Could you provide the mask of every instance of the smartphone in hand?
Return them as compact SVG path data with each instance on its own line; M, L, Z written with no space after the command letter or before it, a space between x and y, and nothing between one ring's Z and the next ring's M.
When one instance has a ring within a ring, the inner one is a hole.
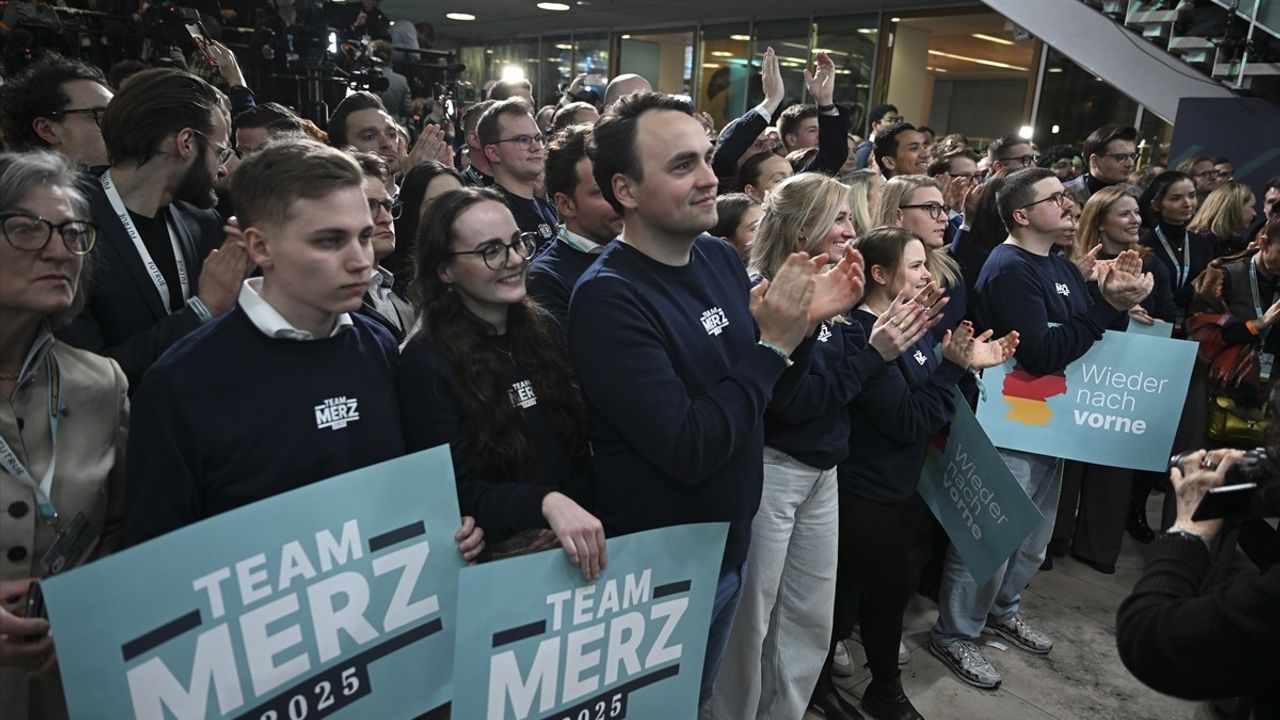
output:
M45 619L47 614L41 586L39 582L33 581L29 587L26 602L25 618L32 619L38 618ZM23 639L28 642L37 642L43 638L44 634L25 636Z

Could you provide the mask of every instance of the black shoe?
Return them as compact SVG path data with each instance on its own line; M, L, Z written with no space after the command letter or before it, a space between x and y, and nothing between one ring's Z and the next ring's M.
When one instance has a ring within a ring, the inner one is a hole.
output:
M1145 506L1131 502L1129 514L1126 525L1127 532L1134 540L1142 544L1147 544L1153 541L1156 536L1155 532L1148 526Z
M1045 558L1042 563L1040 567L1040 571L1050 571L1054 568L1053 556L1050 554L1046 554Z
M1053 539L1048 543L1047 550L1048 555L1055 558L1066 558L1070 541L1062 539Z
M1103 574L1112 575L1116 573L1116 569L1114 565L1109 565L1088 559L1078 554L1072 549L1071 554L1073 559Z
M820 679L812 694L809 709L815 711L828 720L864 720L864 716L850 703L841 696L829 679Z
M874 720L924 720L923 716L917 711L902 690L900 678L894 678L893 680L881 683L874 680L868 684L862 698L862 707Z

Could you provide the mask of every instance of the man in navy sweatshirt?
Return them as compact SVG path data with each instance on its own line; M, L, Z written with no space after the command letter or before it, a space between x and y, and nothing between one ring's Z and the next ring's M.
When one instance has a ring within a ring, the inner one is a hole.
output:
M1000 337L1017 330L1021 340L1015 355L1018 365L1035 374L1060 373L1099 340L1110 322L1146 297L1155 282L1150 274L1143 275L1137 254L1128 250L1109 265L1100 266L1099 287L1104 302L1091 303L1085 280L1071 262L1051 251L1057 239L1072 226L1072 201L1055 175L1049 169L1031 168L1010 174L996 195L999 213L1011 235L991 252L977 280L975 309L978 323ZM930 649L966 683L989 690L1000 685L1001 675L985 658L975 642L985 627L1031 653L1047 654L1053 641L1030 624L1021 611L1020 595L1044 559L1057 508L1063 469L1063 459L1001 448L1000 453L1010 470L1044 517L1009 560L986 583L979 586L953 548L948 549L939 599L939 617L932 631Z
M624 232L581 277L569 305L569 349L590 414L597 512L610 536L683 523L727 521L730 526L715 600L701 686L701 700L708 699L740 593L751 522L760 501L763 467L763 414L794 350L821 319L846 310L856 299L850 261L820 276L815 263L802 254L793 255L773 279L752 289L734 248L718 239L697 237L716 222L716 177L710 165L712 148L689 103L666 94L638 93L619 100L595 126L590 150L597 182L606 199L624 218Z
M269 145L246 160L234 176L232 190L246 249L263 276L245 281L234 310L182 339L153 365L134 401L128 465L126 544L135 544L220 513L324 479L399 456L404 452L396 390L397 347L389 332L378 323L357 313L373 267L373 225L359 165L343 152L308 141L285 141Z
M556 135L547 148L545 178L546 195L556 206L563 221L557 238L543 247L533 260L529 269L527 282L529 294L564 326L567 322L570 296L577 281L604 249L622 230L623 219L604 197L593 175L593 164L586 150L592 128L585 126L572 126Z

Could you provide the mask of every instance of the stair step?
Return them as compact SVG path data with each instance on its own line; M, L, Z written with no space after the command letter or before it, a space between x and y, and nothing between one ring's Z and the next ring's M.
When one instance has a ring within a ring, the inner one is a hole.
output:
M1125 22L1126 25L1141 25L1162 24L1166 23L1170 24L1177 20L1177 13L1173 11L1130 11L1127 16Z
M1244 75L1248 77L1280 77L1280 63L1248 63L1244 70ZM1232 79L1240 74L1240 63L1214 63L1212 76L1219 79Z
M1172 36L1169 40L1168 50L1175 51L1211 50L1216 47L1209 39L1198 37Z

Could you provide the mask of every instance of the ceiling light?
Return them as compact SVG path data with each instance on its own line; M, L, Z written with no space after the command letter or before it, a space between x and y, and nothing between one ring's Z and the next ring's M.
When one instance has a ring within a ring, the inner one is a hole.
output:
M1054 134L1059 134L1060 130L1060 126L1058 124L1054 124L1051 128L1051 133Z
M1009 46L1015 45L1014 42L1006 39L980 33L973 33L971 36L975 38L998 44Z
M723 51L713 51L709 54L716 57L731 57L733 56L731 52Z
M1059 67L1053 67L1048 69L1049 74L1050 73L1062 73L1063 69Z
M459 21L473 21L477 18L473 14L457 12L446 13L446 18Z
M739 34L729 35L729 39L742 42L748 42L752 38L748 35Z
M1027 140L1031 140L1033 136L1033 128L1030 126L1021 126L1018 133L1019 137Z
M958 60L994 67L1019 71L1026 72L1027 68L1012 65L1005 63L989 60L953 54L930 49L927 54Z
M706 69L718 69L722 66L720 64L708 62L709 63L702 63L702 67Z
M554 2L539 2L536 6L540 9L551 11L568 11L571 7L566 4Z
M900 22L900 18L896 17L892 17L890 20L891 23L898 23Z
M622 36L621 34L621 39L631 39L632 36L629 34L623 34Z
M573 50L573 45L569 43L557 43L555 46L556 49L563 50Z
M832 49L824 48L814 48L811 52L815 54L822 53L827 53L828 55L841 56L848 56L848 53Z
M784 46L805 50L808 50L808 45L804 44L789 42L784 41L784 42L779 43Z
M509 83L513 83L522 81L526 79L526 75L524 69L517 65L504 65L500 72L500 78L502 82Z
M877 30L872 28L860 28L856 31L859 33L866 34L873 34L877 32Z

